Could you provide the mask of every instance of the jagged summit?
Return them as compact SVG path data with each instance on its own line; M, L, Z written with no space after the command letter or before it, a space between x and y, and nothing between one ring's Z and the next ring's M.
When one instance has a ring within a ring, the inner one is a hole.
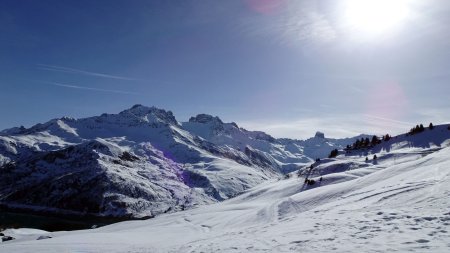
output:
M67 182L76 182L64 197L83 201L77 197L80 191L99 196L93 208L87 210L95 215L111 215L118 216L129 215L136 217L151 215L187 208L198 204L215 202L235 196L252 187L267 180L277 178L317 159L326 156L333 148L341 149L355 140L331 141L327 139L314 139L309 142L275 138L263 132L246 130L238 127L236 123L224 123L219 117L206 114L199 114L188 121L179 123L171 111L137 104L116 114L106 114L85 118L76 119L64 117L39 124L27 129L20 126L0 133L0 170L6 176L0 177L0 204L8 206L18 206L29 209L39 206L63 212L84 210L74 206L64 207L59 200L59 196L41 197L55 189L62 189ZM43 188L39 203L20 194L36 189L39 184ZM114 184L114 187L95 188L95 185ZM24 180L19 189L13 182ZM39 162L43 156L49 159L45 163ZM32 174L37 178L28 178Z
M121 115L130 115L135 116L135 117L147 122L158 122L172 124L178 124L178 123L175 117L171 111L167 111L153 106L151 107L144 106L139 104L137 104L128 109L123 111L118 114Z
M109 129L109 131L121 131L116 128L123 128L149 126L155 127L167 125L179 125L179 124L172 112L162 109L153 106L149 107L137 104L128 109L124 110L117 114L110 114L104 113L98 116L77 119L65 116L60 118L53 119L45 123L39 123L29 128L17 127L1 131L0 134L4 135L27 134L31 134L41 132L48 132L55 135L61 135L57 132L66 132L78 136L77 132L85 132L84 129L96 130L103 129Z
M223 122L219 117L206 114L198 114L198 115L189 119L189 122L194 123L209 123L211 122L223 124Z
M325 134L323 132L317 131L315 135L315 138L318 138L325 139Z

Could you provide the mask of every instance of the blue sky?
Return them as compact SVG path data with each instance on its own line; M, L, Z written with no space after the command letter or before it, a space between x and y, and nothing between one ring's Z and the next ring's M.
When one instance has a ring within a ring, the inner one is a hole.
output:
M324 131L329 137L342 137L362 133L399 133L420 122L444 123L450 121L450 25L450 2L446 0L398 0L397 6L385 0L361 0L364 4L358 4L353 0L299 0L159 1L121 0L95 1L79 0L75 1L59 0L52 1L2 0L0 6L0 129L23 125L27 127L60 116L84 117L108 113L116 113L137 103L172 110L179 121L183 121L199 113L218 115L225 121L233 121L251 130L263 130L277 137L308 138L317 130Z

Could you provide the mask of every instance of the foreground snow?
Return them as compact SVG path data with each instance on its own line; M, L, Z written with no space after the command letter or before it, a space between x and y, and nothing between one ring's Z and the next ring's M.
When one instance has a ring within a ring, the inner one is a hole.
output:
M439 145L420 148L398 144L389 153L380 149L377 161L365 162L365 156L354 155L342 156L335 160L326 161L317 168L316 177L323 176L323 181L313 186L304 186L304 179L293 175L290 179L266 182L232 199L223 202L186 211L164 215L149 220L124 222L92 230L49 233L52 239L35 240L42 235L41 231L20 236L20 230L4 231L19 239L1 244L0 252L190 252L326 252L330 251L345 252L384 252L393 250L423 252L448 252L450 247L450 148L450 140Z

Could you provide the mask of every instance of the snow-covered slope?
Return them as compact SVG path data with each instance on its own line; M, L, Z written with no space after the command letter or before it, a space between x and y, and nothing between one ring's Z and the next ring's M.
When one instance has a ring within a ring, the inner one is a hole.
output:
M356 139L372 137L368 135L360 135L355 137L340 139L326 138L324 134L325 133L317 132L315 136L306 140L301 140L281 139L280 142L289 150L293 152L301 152L305 156L311 158L324 158L329 156L331 150L336 149L342 149L348 145L356 141Z
M323 133L317 132L315 137L305 140L281 139L276 139L266 133L258 131L249 131L238 127L236 123L223 123L219 118L204 114L200 114L195 117L191 117L189 122L182 123L183 128L196 135L224 149L232 149L244 152L248 157L258 158L259 164L271 167L276 168L282 172L287 173L297 169L299 165L303 165L319 158L327 157L332 149L342 149L347 145L354 142L357 138L364 137L368 135L363 135L350 138L338 139L325 138Z
M45 232L24 230L6 230L5 234L13 236L16 240L4 243L0 248L0 252L193 252L338 252L386 252L390 251L435 252L447 252L450 247L450 203L448 199L450 192L450 132L446 126L440 126L412 136L399 136L368 150L344 154L332 159L323 159L310 171L308 167L299 171L317 182L313 185L306 185L303 177L297 177L297 173L292 173L290 178L281 180L270 180L253 188L234 198L215 204L172 214L166 214L146 221L128 221L92 230L46 233L51 239L35 240ZM376 154L378 158L365 160L367 154Z
M34 126L27 129L22 127L9 129L0 132L0 204L9 208L83 215L88 214L125 217L145 217L192 207L201 204L217 202L234 196L267 180L280 177L284 173L293 171L315 159L311 154L327 154L330 150L350 144L354 139L335 141L321 137L305 141L287 140L278 140L262 132L252 132L239 127L234 123L224 123L217 117L201 114L184 123L178 122L172 113L158 108L136 105L117 114L110 114L80 119L65 117Z

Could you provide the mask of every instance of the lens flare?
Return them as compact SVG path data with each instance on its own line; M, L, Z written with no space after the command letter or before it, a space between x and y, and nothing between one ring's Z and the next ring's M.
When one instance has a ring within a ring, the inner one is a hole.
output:
M357 30L363 31L372 34L377 34L386 32L402 24L410 15L408 0L394 0L396 1L388 0L347 0L345 11L344 10L345 19L349 26Z
M381 130L386 129L392 129L401 122L408 112L409 104L408 97L401 84L396 81L384 81L375 83L372 88L368 89L368 94L370 94L367 99L366 104L367 109L365 114L370 116L369 121L365 123L369 125L377 125Z
M276 14L285 3L285 0L244 0L244 1L251 10L261 14Z

